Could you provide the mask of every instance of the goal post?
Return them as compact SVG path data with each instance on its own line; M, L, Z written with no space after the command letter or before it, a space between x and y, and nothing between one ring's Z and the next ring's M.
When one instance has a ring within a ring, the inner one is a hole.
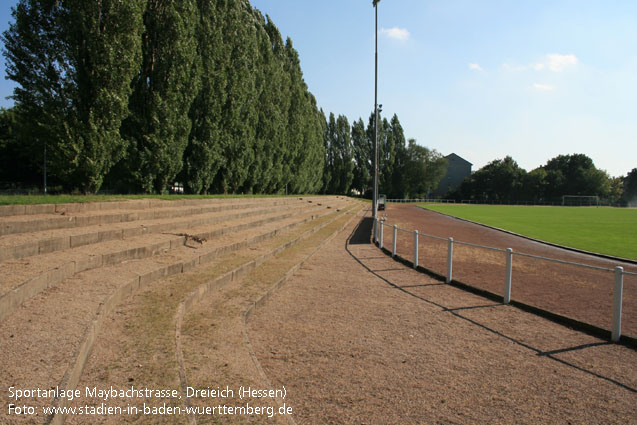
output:
M593 195L588 196L578 195L562 195L562 206L599 206L599 196Z

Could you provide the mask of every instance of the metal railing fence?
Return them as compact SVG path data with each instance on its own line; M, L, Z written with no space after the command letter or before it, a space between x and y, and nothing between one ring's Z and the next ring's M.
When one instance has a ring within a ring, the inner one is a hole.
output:
M544 201L540 202L532 201L507 201L485 200L459 200L436 198L424 198L402 199L393 198L395 199L386 199L386 203L424 203L457 204L490 205L528 206L561 206L584 207L589 207L593 206L598 207L602 206L615 207L627 207L617 202L613 203L605 200L600 200L597 204L592 204L584 202L576 202L564 205L561 201Z
M398 231L413 235L413 265L416 269L419 265L419 239L424 238L447 242L447 254L445 280L449 284L453 279L453 257L454 245L464 246L498 252L506 254L506 269L503 296L503 304L509 304L511 300L513 257L518 256L554 263L604 272L613 274L614 279L612 312L611 341L616 342L620 341L621 333L624 276L637 276L637 273L627 271L621 266L609 268L575 262L515 251L511 248L504 249L455 240L451 237L445 238L424 233L417 230L411 230L400 228L396 225L389 226L384 219L376 219L374 225L373 241L383 250L385 242L384 237L384 227L391 228L391 257L397 257Z

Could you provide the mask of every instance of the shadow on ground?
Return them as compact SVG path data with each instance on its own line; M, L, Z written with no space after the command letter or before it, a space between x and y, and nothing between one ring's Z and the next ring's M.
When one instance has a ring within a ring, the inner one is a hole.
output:
M477 321L462 315L462 311L480 308L499 308L505 306L499 303L456 308L451 308L419 295L411 291L412 288L427 286L445 286L443 282L439 284L411 285L400 286L397 278L390 278L382 276L378 273L384 270L374 270L363 261L372 258L388 258L386 257L375 257L359 258L349 249L349 245L358 244L371 244L371 230L374 219L365 217L353 232L345 246L346 250L353 259L358 262L361 266L393 288L429 304L436 306L441 309L441 313L450 314L473 325L527 349L538 356L546 358L608 382L636 394L637 389L610 377L599 374L591 370L554 356L561 353L588 349L594 347L612 344L610 342L604 341L581 345L550 351L544 351L505 334ZM354 242L366 238L366 242Z
M352 245L371 244L371 237L373 225L374 222L372 217L364 217L351 236L348 243Z

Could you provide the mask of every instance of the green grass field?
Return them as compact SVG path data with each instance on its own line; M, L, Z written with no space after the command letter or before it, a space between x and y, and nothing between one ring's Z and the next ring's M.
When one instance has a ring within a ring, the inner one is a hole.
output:
M424 208L510 231L537 239L584 250L632 259L637 259L637 209L570 207L464 205L420 204Z

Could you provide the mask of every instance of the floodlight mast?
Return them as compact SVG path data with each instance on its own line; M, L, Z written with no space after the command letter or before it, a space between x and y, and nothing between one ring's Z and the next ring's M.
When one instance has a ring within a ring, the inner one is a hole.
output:
M377 219L378 203L378 129L378 113L379 115L377 94L378 90L378 10L377 5L380 0L373 0L373 6L375 9L375 106L374 110L375 116L374 120L375 124L374 153L374 178L373 201L373 217L375 221Z

